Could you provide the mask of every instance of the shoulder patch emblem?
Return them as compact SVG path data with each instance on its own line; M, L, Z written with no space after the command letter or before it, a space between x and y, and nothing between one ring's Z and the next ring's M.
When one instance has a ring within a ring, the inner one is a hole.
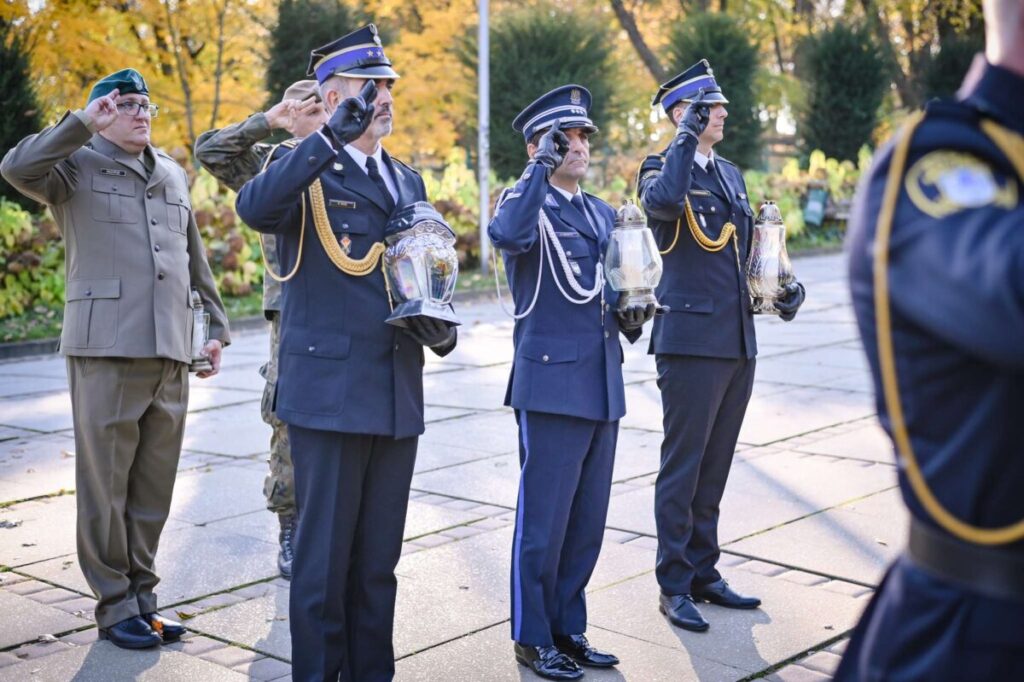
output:
M904 185L908 196L918 209L931 217L940 218L965 210L993 205L1008 209L1018 206L1018 189L1015 179L1006 176L999 181L989 166L976 157L966 153L943 150L928 153L912 165L906 175Z

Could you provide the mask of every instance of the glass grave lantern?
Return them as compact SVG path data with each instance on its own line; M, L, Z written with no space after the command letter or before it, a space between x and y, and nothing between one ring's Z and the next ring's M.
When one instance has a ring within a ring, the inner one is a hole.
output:
M632 305L646 306L653 303L659 313L665 310L658 303L654 290L660 282L663 271L663 262L653 235L647 224L644 212L628 199L617 211L614 227L609 237L605 261L605 274L610 286L620 294L617 308L621 311Z
M781 314L775 306L775 302L785 295L785 287L794 281L793 269L786 248L785 241L786 231L779 208L773 201L765 201L761 206L754 224L752 242L747 264L747 280L751 303L751 311L756 314Z
M394 326L407 327L407 318L421 315L441 320L451 327L461 323L450 307L458 273L458 258L454 247L455 237L453 230L432 205L422 200L400 208L388 223L385 233L384 271L393 305L393 311L386 321Z
M210 314L205 311L200 294L196 289L191 289L191 299L194 319L193 326L191 360L189 368L189 372L199 372L212 371L213 365L204 350L209 338Z

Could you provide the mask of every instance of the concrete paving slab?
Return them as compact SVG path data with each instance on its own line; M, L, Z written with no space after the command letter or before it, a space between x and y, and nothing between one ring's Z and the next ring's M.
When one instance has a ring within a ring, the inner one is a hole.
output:
M626 428L620 428L618 437L613 474L613 482L617 482L631 479L657 472L660 466L660 450L662 438L662 433Z
M501 455L417 474L413 476L412 489L473 500L483 503L509 507L515 507L518 495L519 468L518 454Z
M805 346L817 346L835 344L859 340L859 332L855 324L851 323L823 322L804 322L800 320L798 315L797 319L790 323L785 323L778 320L759 320L756 329L757 338L759 343L764 342L770 344L785 344Z
M0 423L0 442L4 442L10 440L18 438L23 438L35 435L37 435L31 431L5 426Z
M873 398L866 394L815 388L797 388L791 391L763 397L758 396L756 390L750 402L739 437L741 442L759 445L771 443L814 431L828 426L864 418L875 413Z
M18 398L8 398L0 399L0 421L7 426L39 432L52 432L71 429L73 425L69 393L65 390L59 392L27 396Z
M263 484L266 472L261 470L222 466L211 466L181 473L176 479L170 514L172 518L194 524L202 524L267 508L263 492Z
M403 539L407 540L450 528L467 524L486 517L483 514L426 504L411 500L408 508Z
M418 446L415 467L417 473L424 472L482 459L494 457L496 453L475 447L476 443L468 440L465 447L432 441L421 437ZM426 428L428 434L437 426L428 424ZM511 412L506 417L511 420Z
M223 408L189 415L186 421L183 448L196 451L235 456L248 456L269 452L269 441L272 429L262 421L258 405L254 403Z
M24 643L37 641L41 635L61 633L89 625L90 621L49 605L43 604L33 599L0 589L0 612L3 616L0 620L0 649L5 649Z
M853 349L835 345L815 348L805 349L793 354L779 359L779 361L788 364L798 364L807 368L839 368L855 370L866 374L870 371L863 351L859 349Z
M889 564L896 558L904 546L907 534L908 518L905 508L892 494L878 495L866 514L864 505L857 512L857 505L844 506L811 516L728 545L730 551L864 584L877 584ZM884 506L885 514L881 512L879 505Z
M464 408L443 407L429 404L425 404L424 411L424 420L426 424L474 414L475 410Z
M225 353L224 363L220 371L216 376L205 379L199 379L191 374L190 386L203 386L213 388L227 388L261 394L265 386L265 381L258 371L265 360L245 355L241 358L230 358L225 355L230 352L230 347Z
M254 409L259 410L260 396L251 391L213 387L198 383L191 386L189 392L189 403L188 408L190 413L213 408L246 403L255 404Z
M729 583L740 593L758 595L764 601L761 609L742 611L701 604L701 610L712 626L709 633L692 633L673 627L657 609L658 586L652 572L595 593L589 600L589 616L591 625L636 637L666 647L694 652L707 659L738 668L750 674L759 672L827 640L853 626L867 602L817 586L808 587L789 581L745 571L741 566L725 571Z
M892 442L881 427L876 421L872 420L855 430L795 447L801 451L829 455L833 456L887 463L895 463Z
M507 377L502 381L489 381L483 382L475 381L468 371L436 373L424 376L424 399L434 405L475 409L496 410L503 406L506 390Z
M502 410L497 412L478 414L431 424L420 438L420 445L431 443L450 446L475 448L482 452L495 454L518 452L518 431L513 413L509 410Z
M37 682L109 682L113 680L136 680L140 682L178 682L185 679L194 682L231 682L248 680L247 676L192 656L162 648L138 651L123 650L105 641L86 646L75 647L37 660L29 660L0 670L0 681L23 682L28 679Z
M163 533L156 559L156 571L162 580L156 591L162 608L171 605L278 575L276 560L277 551L276 538L269 538L269 542L233 534L212 528L192 527L181 527ZM86 594L90 593L76 561L66 564L59 558L23 567L22 571L26 574Z
M15 567L43 560L69 555L74 563L76 548L75 522L76 516L76 501L73 494L26 502L0 509L0 564Z
M57 392L67 389L67 378L58 378L38 376L29 376L7 375L0 374L0 398L20 396L30 394Z
M627 413L620 422L621 428L635 428L659 432L663 432L663 411L661 395L655 380L625 386ZM758 399L770 400L777 395L779 401L784 399L778 395L794 390L794 386L764 381L755 380L751 401Z
M0 443L0 480L12 484L12 496L0 496L0 502L24 499L58 492L62 490L73 490L75 486L75 445L72 437L61 434L48 435L11 439Z
M471 679L480 680L491 682L530 682L538 678L514 660L508 624L501 624L400 660L396 664L396 682L407 682ZM667 648L599 628L589 628L587 635L593 646L616 653L622 661L616 668L605 670L587 668L585 679L609 682L616 680L630 680L638 682L684 682L695 680L702 682L734 681L747 675L744 671L698 657L684 650Z
M221 639L244 645L262 653L291 660L291 646L289 620L289 588L276 586L269 594L231 606L206 613L189 620L187 624L190 629Z
M42 358L0 363L0 375L14 375L32 377L44 377L62 379L67 379L66 361L64 357L55 355Z

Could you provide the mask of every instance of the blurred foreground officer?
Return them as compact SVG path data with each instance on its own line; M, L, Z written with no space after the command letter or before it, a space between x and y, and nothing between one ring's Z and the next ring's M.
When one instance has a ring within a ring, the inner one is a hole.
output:
M273 147L260 141L269 137L273 129L284 129L293 135L292 144L296 144L322 126L327 119L316 80L303 80L293 84L285 91L283 100L265 112L252 115L246 121L200 134L195 146L195 158L213 175L236 192L262 169ZM272 427L269 464L270 470L265 480L264 488L268 509L280 518L278 566L284 579L291 579L294 535L297 519L292 461L286 425L279 419L273 409L277 383L280 325L280 306L282 273L277 255L276 236L260 236L264 259L263 306L265 316L271 323L270 360L259 369L266 381L261 408L263 420Z
M292 449L299 518L290 600L294 680L341 680L348 682L390 680L394 674L392 635L396 582L394 570L399 558L418 435L424 431L422 385L423 345L444 356L455 347L455 331L427 318L410 318L411 331L385 324L391 311L382 269L378 266L386 224L396 207L426 199L423 181L415 171L387 155L379 143L392 131L394 110L391 87L398 76L383 52L375 26L369 25L312 52L310 70L318 79L330 122L298 143L276 147L270 166L242 188L236 204L240 217L257 231L277 234L282 270L296 273L284 283L276 413L288 426Z
M903 680L1024 680L1024 457L1020 456L1024 432L1024 202L1024 4L1018 0L990 0L985 3L986 57L978 56L956 101L933 101L883 150L857 196L851 220L849 246L853 303L874 378L880 421L892 438L900 461L899 483L912 517L908 548L889 570L852 637L835 679L846 681Z
M144 648L180 638L185 629L158 615L154 558L171 501L187 410L193 319L191 288L197 289L210 319L210 342L205 346L214 370L198 374L202 378L218 373L222 345L229 343L227 323L192 212L185 172L170 157L150 144L151 121L157 107L150 104L146 83L136 70L126 69L105 77L93 86L86 109L67 113L56 125L21 141L2 161L3 177L26 196L48 205L66 241L66 305L60 349L67 359L76 446L77 544L81 570L98 600L95 614L101 638L125 648Z
M567 85L543 95L519 114L512 126L525 137L530 161L516 186L504 192L488 231L493 244L504 251L507 278L516 304L515 355L505 404L515 408L519 429L521 474L512 559L511 591L512 611L511 624L516 659L542 677L559 680L579 679L583 674L579 664L606 668L618 664L616 656L593 649L586 639L585 591L602 546L619 420L625 414L620 328L632 342L640 336L642 323L654 315L654 307L630 309L620 317L613 310L618 295L603 282L603 257L616 212L605 202L579 189L589 165L589 135L598 130L589 117L591 93L578 85ZM537 224L541 214L550 225Z
M715 567L719 558L718 529L719 508L753 384L757 346L744 265L749 254L754 216L740 169L711 150L724 136L727 101L704 59L661 86L651 105L661 104L678 131L665 152L646 157L638 173L638 194L664 258L664 275L656 292L659 301L672 311L654 321L649 353L655 354L664 415L664 438L655 493L655 509L658 540L656 575L661 590L659 607L672 623L687 630L704 631L710 626L694 603L704 601L730 608L748 609L760 606L760 599L742 596L731 589ZM791 320L804 299L803 287L797 283L778 305L784 320Z

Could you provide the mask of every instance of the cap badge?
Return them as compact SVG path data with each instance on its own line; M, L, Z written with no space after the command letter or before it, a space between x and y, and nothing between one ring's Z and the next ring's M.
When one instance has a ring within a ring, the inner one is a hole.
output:
M580 105L582 98L581 92L578 88L573 88L570 92L570 103L573 105Z

